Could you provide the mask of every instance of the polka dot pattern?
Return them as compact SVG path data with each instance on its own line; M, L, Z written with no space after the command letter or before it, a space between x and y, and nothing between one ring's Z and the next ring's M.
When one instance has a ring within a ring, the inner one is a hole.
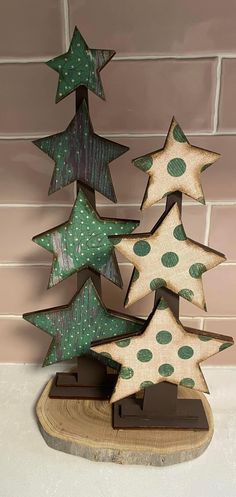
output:
M148 362L152 359L153 355L151 350L147 349L142 349L137 352L137 359L141 362Z
M161 261L163 265L163 266L168 267L173 267L177 265L179 261L179 259L178 255L174 252L167 252L161 256Z
M154 278L150 283L150 289L153 291L157 290L158 288L165 287L166 285L166 281L164 279L160 278Z
M146 172L151 168L153 164L153 160L151 156L144 156L139 159L135 159L134 162L135 166L142 170L142 171Z
M178 190L199 202L204 203L204 197L201 184L201 174L206 168L214 163L219 158L219 154L193 146L188 141L183 131L177 121L173 118L163 147L138 158L133 160L134 165L146 173L150 179L146 188L142 204L142 208L147 208L157 203L169 194Z
M120 377L125 380L128 380L133 377L134 373L133 369L129 367L121 367L120 373Z
M174 177L178 177L183 175L185 173L186 169L186 164L184 160L180 158L175 158L170 160L167 166L167 170L170 175Z
M178 124L176 124L173 130L173 136L176 141L180 143L184 143L187 142L187 139L184 133Z
M184 378L180 381L180 385L183 386L190 388L194 388L195 384L194 380L191 378Z
M94 343L98 340L111 338L122 335L139 331L143 325L143 321L138 320L128 316L124 318L119 315L106 310L101 301L97 293L91 280L87 281L80 291L75 297L70 305L42 311L30 313L24 316L25 319L50 335L53 339L50 347L44 362L45 366L61 361L69 359L89 353L92 341ZM103 350L101 350L102 355L108 359L111 359L111 353L109 353L104 345ZM130 343L130 339L124 339L122 345ZM108 362L112 367L115 361Z
M172 335L171 332L164 330L162 330L157 333L156 338L157 342L162 345L165 345L170 343L172 339Z
M174 237L178 240L181 241L186 240L187 238L182 224L178 224L180 225L176 226L173 232Z
M81 269L90 268L96 271L115 283L120 286L121 284L121 277L116 265L112 259L113 245L108 236L130 233L136 228L139 222L114 219L101 219L89 203L85 195L81 190L78 194L77 199L68 222L38 236L33 239L39 245L55 254L49 285L51 287Z
M77 28L75 28L69 49L66 53L59 56L47 62L47 65L59 73L59 79L56 100L58 102L76 89L78 86L83 85L95 93L101 98L105 98L99 72L106 64L114 54L114 51L108 50L103 50L89 49L85 41Z
M191 266L189 269L189 273L192 278L196 278L196 279L201 277L202 275L207 269L205 265L201 263L196 263L192 265Z
M188 346L183 346L179 348L178 352L178 356L182 359L186 360L191 358L193 356L194 352L192 347Z
M151 247L149 243L145 240L140 240L135 243L133 247L133 250L135 254L141 257L144 257L150 253Z
M174 372L174 367L170 364L166 363L161 365L158 370L159 374L164 377L168 377L172 375Z
M191 302L194 296L194 292L190 289L184 288L185 289L181 289L178 293L178 295L182 297Z
M78 180L104 195L115 203L116 198L112 182L109 171L109 163L120 156L128 150L127 147L103 138L95 134L91 126L89 114L86 102L83 101L73 119L65 131L57 134L35 140L34 144L55 161L55 166L50 185L49 194L53 193L77 180Z
M168 305L163 305L163 309L157 308L151 316L142 332L130 337L130 340L124 350L119 346L119 342L126 344L126 339L119 341L96 346L91 349L98 353L106 351L110 354L114 362L122 365L115 389L112 395L111 403L133 394L145 388L163 381L170 381L188 388L195 388L202 391L208 391L207 386L199 366L202 361L231 345L232 343L226 340L213 337L211 341L205 341L199 340L199 332L188 332L174 316ZM162 299L159 301L163 304L166 300Z

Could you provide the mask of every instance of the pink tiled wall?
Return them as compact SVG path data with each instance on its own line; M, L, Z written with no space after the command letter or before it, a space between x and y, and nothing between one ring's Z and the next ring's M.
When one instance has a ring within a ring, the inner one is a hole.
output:
M30 143L32 139L63 130L73 116L74 104L73 95L55 106L54 101L58 75L43 63L50 58L65 51L76 23L91 47L116 49L117 56L102 72L107 102L90 95L91 114L95 131L130 146L130 151L110 166L119 204L114 205L101 196L97 196L99 213L106 216L137 218L147 179L143 173L131 165L131 158L161 147L173 113L187 133L192 144L222 153L222 158L201 176L208 205L204 207L185 198L183 214L184 223L189 236L225 253L228 259L226 263L206 274L204 280L208 314L190 304L181 302L181 314L183 322L191 326L222 333L236 335L236 116L236 4L235 0L197 2L164 0L127 0L123 2L107 0L20 0L2 0L0 7L0 231L1 235L0 254L0 362L40 362L49 344L49 337L21 319L22 312L68 303L75 291L76 279L72 277L49 291L46 290L50 267L50 255L30 241L32 236L66 220L73 202L73 187L68 187L48 198L47 191L54 163ZM105 304L120 310L132 268L125 260L119 258L125 285L124 293L106 280L102 282ZM159 204L143 214L140 231L150 229L163 210L164 205ZM231 348L211 361L216 364L236 364L235 348ZM149 297L134 305L131 311L140 315L148 315L153 299Z

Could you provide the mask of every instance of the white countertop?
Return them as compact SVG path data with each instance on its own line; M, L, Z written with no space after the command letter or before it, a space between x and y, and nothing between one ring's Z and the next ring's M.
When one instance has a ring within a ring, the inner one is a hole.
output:
M212 442L204 454L193 461L163 468L136 466L123 466L112 463L103 463L93 462L53 450L47 446L39 431L34 412L35 403L46 382L59 367L42 368L34 365L2 365L0 367L0 394L1 398L0 423L0 497L168 497L236 497L236 368L216 367L205 367L204 372L211 394L208 398L212 406L215 422L215 432Z

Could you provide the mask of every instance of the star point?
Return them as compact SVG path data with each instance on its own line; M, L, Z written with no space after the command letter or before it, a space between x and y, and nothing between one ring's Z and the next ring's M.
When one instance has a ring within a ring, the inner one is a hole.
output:
M233 339L226 336L216 335L198 330L186 330L175 317L165 300L161 298L158 304L143 330L135 336L92 347L93 351L99 354L108 354L113 360L121 365L117 383L110 401L115 402L159 382L166 381L179 385L209 393L208 388L199 364L203 361L233 344Z
M133 161L134 165L149 175L148 183L141 208L148 208L169 194L176 191L180 191L199 202L205 204L204 194L201 186L200 175L204 170L215 162L220 156L220 154L213 152L191 145L174 117L173 118L163 148L135 159Z

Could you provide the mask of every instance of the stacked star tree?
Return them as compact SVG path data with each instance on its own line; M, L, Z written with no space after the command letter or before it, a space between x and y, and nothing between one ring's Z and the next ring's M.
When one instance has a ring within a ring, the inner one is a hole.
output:
M108 164L127 151L127 147L101 137L94 132L90 119L88 105L88 89L104 100L104 93L100 75L102 69L113 56L115 52L110 50L90 49L76 27L68 51L48 62L48 66L59 73L59 79L56 97L56 103L75 91L76 101L76 114L65 130L56 134L39 139L33 142L41 151L53 159L55 165L49 189L49 195L75 182L77 186L77 196L69 219L48 231L35 236L33 241L54 255L48 287L49 289L74 274L78 273L78 290L69 305L31 312L23 315L25 319L51 336L52 340L44 362L45 366L58 362L92 354L90 349L97 341L140 330L143 324L143 320L119 314L106 308L102 301L100 280L101 276L122 287L122 281L112 242L109 238L110 235L130 234L138 225L137 221L117 219L109 219L100 217L96 209L95 196L96 191L116 203L116 198ZM101 381L106 382L106 377L96 376L101 363L95 359L82 362L77 377L72 376L59 378L57 395L64 396L77 396L76 389L72 391L65 389L60 393L60 386L66 387L86 386L86 380L89 387ZM90 370L95 368L95 374ZM87 390L86 396L90 395Z
M109 357L120 365L119 375L110 401L116 404L120 402L119 409L127 413L127 420L118 416L118 427L155 426L198 427L201 425L181 424L180 415L176 417L174 422L167 419L163 420L163 415L177 415L177 412L165 412L160 404L168 406L168 391L173 397L173 384L177 392L177 385L207 393L208 388L200 367L201 362L232 345L233 340L229 337L183 327L179 319L179 297L186 300L206 311L202 277L204 273L224 261L226 257L218 252L188 238L181 220L182 192L204 205L205 201L200 181L200 173L217 160L219 154L195 147L190 144L178 123L173 117L163 148L133 160L135 166L146 173L149 177L142 205L142 209L150 207L162 199L166 198L166 210L150 233L126 235L111 237L117 250L133 264L134 268L125 301L125 308L130 306L152 292L156 293L154 308L141 332L120 341L115 339L106 344L95 345L93 349L98 355ZM143 410L139 410L137 396L144 392ZM159 426L153 419L156 407L156 414L162 415ZM146 418L137 423L137 416ZM190 415L198 417L194 411ZM133 415L133 426L130 420ZM136 407L134 397L136 393ZM203 423L202 428L208 426Z

